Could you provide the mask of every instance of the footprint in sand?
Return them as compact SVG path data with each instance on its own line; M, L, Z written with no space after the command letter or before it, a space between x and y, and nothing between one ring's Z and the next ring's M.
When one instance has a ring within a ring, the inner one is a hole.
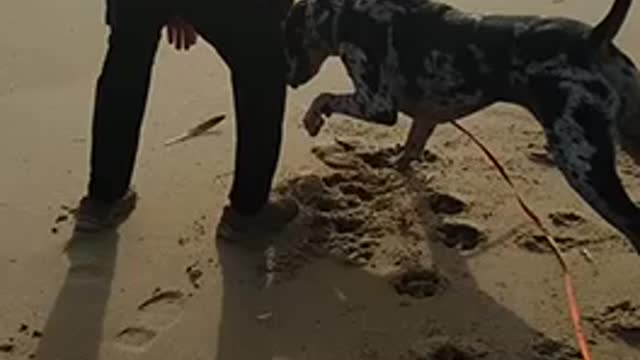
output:
M459 222L450 222L440 225L436 230L436 238L445 245L451 248L456 248L464 251L468 251L476 249L481 244L485 242L487 237L484 233L472 225Z
M158 291L151 297L138 306L134 325L126 327L116 335L116 343L120 346L126 349L136 351L143 351L150 345L160 332L169 328L176 324L182 315L186 296L182 291L176 290L169 290L165 291Z
M149 326L162 329L170 327L176 323L182 315L185 298L185 296L183 292L176 290L170 290L157 293L149 299L145 301L138 306L139 314L140 319Z
M157 336L157 332L153 330L143 327L128 327L117 333L116 340L120 346L128 348L135 350L144 349L147 345L151 343L153 339Z

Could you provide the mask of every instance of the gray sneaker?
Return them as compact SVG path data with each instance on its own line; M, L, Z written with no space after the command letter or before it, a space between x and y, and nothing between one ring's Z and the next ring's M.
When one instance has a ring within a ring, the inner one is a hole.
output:
M83 232L97 232L116 227L129 216L131 212L135 209L138 197L136 191L130 190L123 197L114 202L105 202L93 199L86 196L81 200L75 214L76 222L76 230Z
M269 235L280 231L295 219L299 212L299 206L295 200L288 198L280 198L269 201L256 215L251 216L241 215L229 206L225 207L217 228L217 238L231 242L240 241L255 236L260 236Z

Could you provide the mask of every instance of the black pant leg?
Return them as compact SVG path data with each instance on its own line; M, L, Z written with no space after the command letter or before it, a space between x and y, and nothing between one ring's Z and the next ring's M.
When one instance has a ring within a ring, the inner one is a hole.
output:
M257 212L268 200L275 171L279 160L286 95L286 64L283 51L283 38L280 27L284 11L270 6L270 2L265 0L242 0L226 1L192 0L193 7L186 9L189 19L208 42L212 44L223 58L231 70L237 133L234 179L230 195L231 206L243 215Z
M138 147L141 124L145 111L153 63L157 49L161 28L166 17L162 9L144 5L145 1L109 0L109 18L110 32L108 49L96 87L92 129L91 168L89 186L89 197L109 201L115 200L125 194L130 184Z
M281 149L283 119L285 107L286 85L284 77L280 72L280 61L276 58L263 60L258 67L254 64L251 68L242 68L234 70L232 75L235 111L237 124L235 166L234 179L230 195L231 206L241 213L253 213L259 210L268 200Z

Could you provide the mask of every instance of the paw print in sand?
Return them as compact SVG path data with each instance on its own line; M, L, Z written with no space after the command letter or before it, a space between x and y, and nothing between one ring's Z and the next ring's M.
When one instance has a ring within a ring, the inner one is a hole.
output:
M582 358L578 349L563 342L541 336L540 338L535 340L531 345L531 349L533 353L533 359L538 360L578 360Z
M593 324L600 332L614 339L618 339L636 348L640 348L640 306L629 301L624 301L617 304L607 307L600 313L594 316L588 317L587 320Z
M459 249L463 251L468 251L476 249L478 246L486 241L486 236L483 232L479 230L473 225L460 222L447 222L437 227L435 237L439 241L447 246L447 247Z
M468 207L466 203L458 198L454 196L447 194L435 192L428 197L429 205L432 211L437 214L444 215L458 215L464 212Z
M406 295L416 299L422 299L432 297L445 290L449 284L447 279L435 269L415 268L402 271L390 281L398 295Z

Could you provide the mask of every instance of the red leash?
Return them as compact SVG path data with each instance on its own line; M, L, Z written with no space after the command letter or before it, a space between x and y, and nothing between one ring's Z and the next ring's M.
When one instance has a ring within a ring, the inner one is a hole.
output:
M456 122L451 122L455 127L469 137L485 154L497 169L513 191L521 208L543 233L548 244L552 249L563 270L565 287L570 313L575 331L575 335L580 348L581 353L584 360L593 360L589 346L583 328L581 314L568 265L557 243L551 235L546 229L538 216L529 208L520 195L515 186L503 167L489 149L485 146L472 134Z

